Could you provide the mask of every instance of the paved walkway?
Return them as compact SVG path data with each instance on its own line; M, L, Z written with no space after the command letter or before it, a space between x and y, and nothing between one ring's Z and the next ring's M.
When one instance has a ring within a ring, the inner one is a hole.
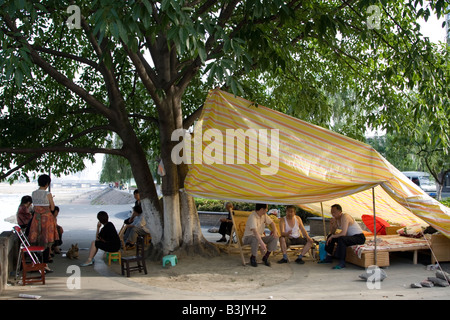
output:
M55 255L54 262L49 266L55 271L47 275L45 286L40 284L23 286L10 284L1 296L0 300L18 300L20 294L25 294L39 296L40 300L153 300L201 300L205 301L218 300L258 300L267 301L271 300L326 299L353 300L419 300L450 299L450 287L438 287L414 289L410 288L410 284L424 280L428 277L435 276L435 272L426 269L426 261L415 265L412 262L412 256L407 253L391 255L391 266L384 269L388 276L377 288L377 284L359 279L359 275L363 273L365 269L349 264L342 270L331 270L330 265L320 265L310 260L300 266L290 262L291 275L287 280L277 285L262 287L256 292L252 290L235 292L231 291L206 293L153 286L134 282L119 274L106 264L102 257L102 251L97 254L95 266L82 268L77 267L87 256L87 250L80 250L80 257L78 261L68 259L60 255ZM211 241L216 241L219 235L209 233L204 229L205 237ZM149 261L148 266L149 272L154 268L162 268L161 263ZM450 273L450 263L441 263L443 270ZM240 259L238 255L229 259ZM247 266L241 268L253 268Z

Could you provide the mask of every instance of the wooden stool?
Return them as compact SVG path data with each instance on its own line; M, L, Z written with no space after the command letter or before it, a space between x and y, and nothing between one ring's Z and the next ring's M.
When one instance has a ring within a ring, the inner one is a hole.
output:
M119 260L119 264L121 264L121 252L119 251L117 252L107 252L108 265L111 265L111 260Z
M22 283L24 287L27 284L31 284L39 282L42 282L43 285L45 285L45 270L46 264L44 263L27 263L25 258L25 254L22 253ZM34 276L28 276L27 272L36 272L36 270L38 275Z
M122 275L124 275L126 270L127 276L128 277L130 277L130 272L133 271L137 271L141 272L143 270L146 275L147 271L145 259L145 253L144 238L141 236L139 236L136 243L136 255L134 256L129 256L123 257L123 258L121 262L121 271ZM129 264L131 263L135 263L138 265L133 266Z
M169 261L173 267L174 266L177 264L177 256L175 255L168 255L164 256L162 261L163 265L163 268Z

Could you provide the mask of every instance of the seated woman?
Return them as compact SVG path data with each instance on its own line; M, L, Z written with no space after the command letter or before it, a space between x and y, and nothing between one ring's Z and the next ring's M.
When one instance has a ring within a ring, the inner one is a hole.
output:
M113 223L108 221L109 218L107 213L104 211L100 211L97 215L98 221L96 235L96 240L91 243L89 254L87 261L80 266L89 266L94 264L94 258L99 248L100 249L106 252L116 252L120 250L121 245L119 236ZM103 227L100 232L101 225L103 225Z
M25 234L26 231L26 227L27 228L32 218L32 214L30 213L30 209L32 205L32 197L28 195L22 197L21 202L18 208L16 216L18 226L19 225Z

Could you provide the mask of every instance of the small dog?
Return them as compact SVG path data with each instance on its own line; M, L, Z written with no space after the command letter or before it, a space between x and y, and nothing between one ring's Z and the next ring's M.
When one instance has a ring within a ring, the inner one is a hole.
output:
M67 251L66 256L67 258L72 259L78 259L79 253L78 243L74 245L72 244L70 249Z

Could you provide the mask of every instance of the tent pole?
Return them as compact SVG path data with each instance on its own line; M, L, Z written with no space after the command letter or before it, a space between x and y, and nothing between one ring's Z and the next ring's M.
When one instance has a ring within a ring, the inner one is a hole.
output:
M323 225L323 229L324 235L325 241L327 236L326 232L326 228L323 209L323 204L321 201L320 205L321 203L321 210Z
M376 219L375 200L375 191L373 186L372 190L373 200L373 207L374 225L374 265L377 265L377 232Z

